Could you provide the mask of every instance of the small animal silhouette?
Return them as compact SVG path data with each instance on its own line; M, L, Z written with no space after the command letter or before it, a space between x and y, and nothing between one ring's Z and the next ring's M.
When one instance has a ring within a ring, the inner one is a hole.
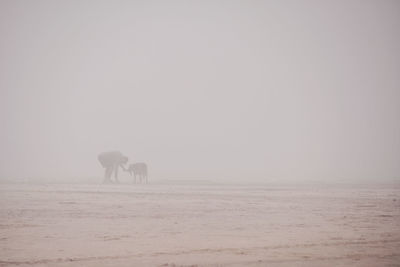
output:
M129 164L128 169L123 169L128 172L129 172L130 176L133 176L134 178L134 183L136 183L136 176L138 176L141 184L142 182L147 183L148 183L148 174L147 170L148 170L146 163L140 162L139 163L135 163Z

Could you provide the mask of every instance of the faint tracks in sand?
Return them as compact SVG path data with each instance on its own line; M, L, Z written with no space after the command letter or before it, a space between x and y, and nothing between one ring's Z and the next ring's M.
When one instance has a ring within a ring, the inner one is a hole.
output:
M313 243L306 243L289 245L265 246L238 248L217 248L219 249L210 248L187 250L164 252L143 253L120 255L99 256L77 257L56 258L50 259L14 260L0 260L0 266L36 265L47 265L60 263L77 262L75 263L90 261L115 260L139 258L145 257L149 258L167 256L175 256L195 254L205 254L228 253L239 255L243 255L254 252L254 251L288 249L298 248L327 247L361 245L377 245L392 244L398 243L400 248L400 239L389 240L350 241ZM337 256L315 257L309 258L305 256L294 259L270 260L261 260L249 262L249 264L256 263L293 262L297 261L332 260L348 259L369 258L377 258L400 257L400 253L392 253L387 255L369 254L348 254L341 256ZM220 266L224 266L224 264L220 264Z

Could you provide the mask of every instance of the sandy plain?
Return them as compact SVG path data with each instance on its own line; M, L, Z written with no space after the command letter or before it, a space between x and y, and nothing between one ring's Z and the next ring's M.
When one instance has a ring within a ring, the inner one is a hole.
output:
M60 184L0 184L0 266L400 266L400 186L310 185L231 185L203 184L197 185L167 184L130 185Z

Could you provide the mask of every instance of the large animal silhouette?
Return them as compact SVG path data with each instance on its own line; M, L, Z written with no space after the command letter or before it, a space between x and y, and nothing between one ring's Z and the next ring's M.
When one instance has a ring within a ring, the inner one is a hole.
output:
M98 159L101 164L105 170L103 183L110 183L112 182L111 177L113 172L114 172L115 178L115 182L119 184L118 175L118 170L120 166L125 170L124 163L125 165L128 161L128 157L124 156L121 152L117 151L110 151L106 152L103 152L98 155Z
M136 176L138 176L141 184L142 182L147 183L148 183L148 176L147 167L146 163L138 162L140 163L133 163L128 166L128 169L123 169L128 172L129 172L130 176L133 176L134 178L134 183L136 183Z

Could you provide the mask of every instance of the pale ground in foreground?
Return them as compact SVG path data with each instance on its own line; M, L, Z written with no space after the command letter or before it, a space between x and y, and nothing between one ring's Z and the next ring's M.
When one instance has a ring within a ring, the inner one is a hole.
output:
M315 186L296 186L240 185L232 186L212 185L45 185L1 184L0 189L0 266L202 266L400 266L400 188L396 186L389 187Z

